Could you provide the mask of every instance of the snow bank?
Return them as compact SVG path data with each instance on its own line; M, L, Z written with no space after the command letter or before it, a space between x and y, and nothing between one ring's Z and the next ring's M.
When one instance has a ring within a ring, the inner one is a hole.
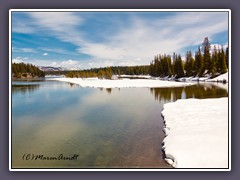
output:
M217 99L187 99L165 104L162 113L163 114L166 127L164 129L166 136L163 142L163 149L166 155L166 161L174 167L179 168L228 168L228 98L219 98Z
M189 83L180 82L166 81L147 79L128 79L110 80L93 78L89 79L89 78L84 79L80 78L55 78L51 80L55 80L67 82L78 84L83 87L87 87L104 88L117 88L136 87L150 87L148 88L157 87L173 87L186 86L195 84L196 83L192 83L188 82Z
M149 79L153 77L149 75L120 75L120 77L127 78L142 78Z
M184 77L176 79L179 81L186 82L196 81L203 82L228 82L228 73L226 73L221 75L220 75L215 78L211 79L211 75L207 74L209 75L206 75L206 77Z
M209 76L205 77L194 77L189 80L192 81L198 81L203 82L209 79L211 77Z
M223 74L219 76L217 76L216 78L205 80L208 82L228 82L228 73L224 73L226 74Z

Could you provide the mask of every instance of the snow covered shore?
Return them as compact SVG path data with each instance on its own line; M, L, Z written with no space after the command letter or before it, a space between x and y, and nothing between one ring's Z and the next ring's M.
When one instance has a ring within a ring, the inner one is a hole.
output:
M55 78L51 80L56 80L66 82L77 84L78 84L83 87L87 87L104 88L118 88L137 87L147 87L151 88L156 87L172 87L187 86L195 84L196 83L190 82L182 82L166 81L147 79L126 79L112 80L93 78L88 78L84 79L80 78Z
M215 78L206 80L208 82L228 82L228 73L226 73L221 75L220 75Z
M189 82L193 81L204 82L223 82L228 83L228 72L224 74L222 74L216 77L211 79L211 76L209 75L205 77L184 77L177 79L180 81Z
M130 78L140 78L149 79L153 77L149 75L122 75L119 77Z
M228 98L217 98L215 99L192 99L178 100L175 102L165 104L162 113L163 114L166 127L164 129L166 136L163 142L163 149L166 155L166 161L174 167L177 168L228 168Z

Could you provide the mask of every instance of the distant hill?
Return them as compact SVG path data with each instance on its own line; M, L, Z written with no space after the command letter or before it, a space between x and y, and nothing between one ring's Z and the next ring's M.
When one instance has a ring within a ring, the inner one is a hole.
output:
M63 71L63 68L59 67L43 66L38 66L39 69L43 71Z
M59 67L45 66L38 66L39 69L45 72L60 71L67 71L76 70L80 70L80 68L72 68L74 67L68 68Z

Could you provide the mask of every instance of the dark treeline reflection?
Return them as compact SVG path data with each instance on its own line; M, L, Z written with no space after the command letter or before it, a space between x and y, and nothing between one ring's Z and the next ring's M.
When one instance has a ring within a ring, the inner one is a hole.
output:
M20 93L22 94L31 93L39 89L40 85L38 84L33 84L31 85L12 85L12 94Z
M155 98L155 100L162 101L175 101L178 99L196 98L200 99L209 98L215 98L226 97L228 96L228 92L226 89L220 88L212 84L204 85L199 84L197 85L189 86L185 87L165 88L150 88L151 95L152 94L153 94Z
M106 88L107 93L110 94L111 94L112 90L112 88Z
M107 93L110 94L112 93L112 88L99 88L101 92L102 91L104 90L102 89L106 90ZM120 89L121 88L117 89L120 90Z
M74 83L70 83L69 81L68 85L69 84L71 88L80 87L80 85Z

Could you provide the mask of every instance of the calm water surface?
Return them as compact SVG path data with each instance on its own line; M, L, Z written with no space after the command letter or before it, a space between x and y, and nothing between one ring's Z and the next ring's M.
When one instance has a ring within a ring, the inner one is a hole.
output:
M81 88L80 86L68 83L52 81L37 81L35 82L13 82L12 89L12 164L13 168L118 168L167 168L171 167L163 160L163 154L161 148L161 144L164 137L163 128L163 121L161 114L163 104L183 98L201 98L224 97L228 96L227 89L220 87L223 84L200 84L188 87L168 88L123 88L119 89ZM31 160L32 157L40 156L49 157L57 157L61 154L66 157L78 156L72 160L50 160L44 159Z

